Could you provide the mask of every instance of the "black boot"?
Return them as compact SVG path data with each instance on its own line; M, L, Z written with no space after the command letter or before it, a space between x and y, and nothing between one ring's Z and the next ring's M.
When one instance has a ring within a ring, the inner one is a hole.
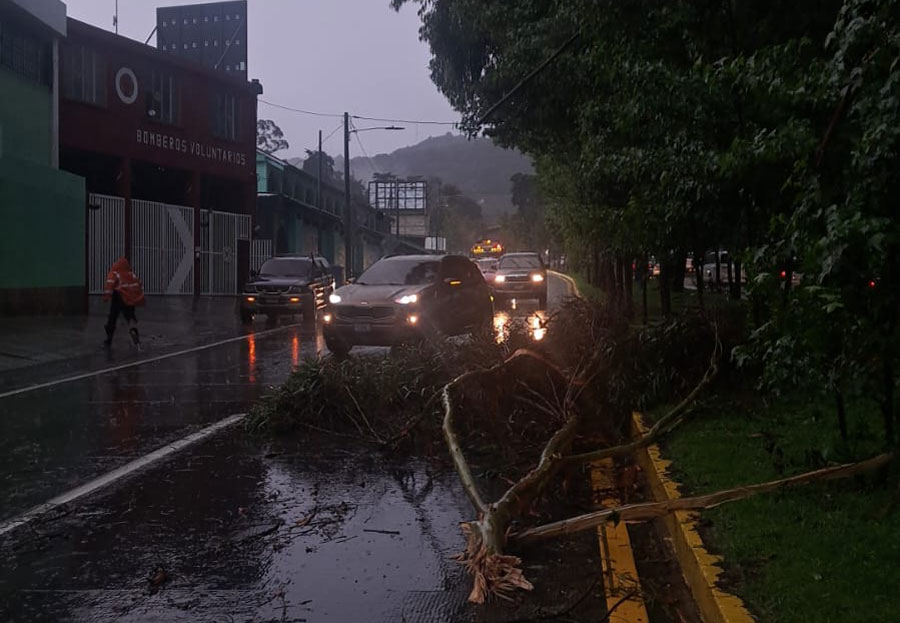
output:
M135 346L140 347L140 341L138 329L135 327L129 328L129 333Z
M106 335L106 339L103 343L105 348L110 348L112 343L112 339L114 332L114 327L107 325L103 328L105 328Z

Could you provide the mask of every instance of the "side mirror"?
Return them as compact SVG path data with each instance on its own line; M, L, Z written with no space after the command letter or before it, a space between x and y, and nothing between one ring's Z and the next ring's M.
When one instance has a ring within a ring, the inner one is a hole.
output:
M452 286L454 287L459 286L462 284L462 280L457 278L450 277L446 277L443 281L446 285Z

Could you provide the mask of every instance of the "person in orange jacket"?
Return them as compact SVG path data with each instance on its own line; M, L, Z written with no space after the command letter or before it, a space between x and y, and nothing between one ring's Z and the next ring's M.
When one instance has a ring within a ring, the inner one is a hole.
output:
M106 279L104 299L111 301L108 319L105 328L107 337L104 343L105 347L110 347L119 314L123 315L128 324L132 325L129 330L130 335L135 345L140 348L140 341L135 310L136 306L144 304L145 299L141 283L132 270L129 261L124 257L120 257L111 267Z

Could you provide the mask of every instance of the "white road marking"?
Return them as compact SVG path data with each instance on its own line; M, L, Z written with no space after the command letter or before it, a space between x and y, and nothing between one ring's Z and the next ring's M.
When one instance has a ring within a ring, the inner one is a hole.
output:
M195 347L106 368L28 386L0 393L0 399L24 393L97 376L167 359L208 349L234 342L245 340L251 337L257 338L287 329L301 326L300 322L275 328L227 339Z
M137 471L163 459L213 435L223 429L238 423L246 417L245 413L230 416L188 436L160 448L144 456L139 458L33 508L10 520L0 523L0 537L35 520L45 514L55 509L101 489Z

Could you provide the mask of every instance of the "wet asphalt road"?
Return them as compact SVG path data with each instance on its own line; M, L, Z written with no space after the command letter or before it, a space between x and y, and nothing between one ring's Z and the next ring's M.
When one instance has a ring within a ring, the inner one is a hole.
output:
M453 474L436 472L425 463L402 462L299 443L264 446L235 427L0 537L0 621L453 621L463 619L466 583L459 567L447 559L460 548L457 524L468 517L469 508ZM323 347L319 331L290 326L227 344L0 399L0 523L78 485L227 416L246 411L268 386L282 382L302 357L317 355ZM495 324L501 332L507 318L535 312L528 306L498 314ZM551 306L568 291L564 281L550 279Z

